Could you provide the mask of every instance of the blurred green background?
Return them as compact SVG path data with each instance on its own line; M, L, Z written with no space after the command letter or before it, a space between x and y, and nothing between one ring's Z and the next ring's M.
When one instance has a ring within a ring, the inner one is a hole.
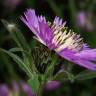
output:
M36 10L36 14L41 15L41 14L45 16L46 16L47 20L52 21L53 21L54 17L57 16L61 17L63 20L67 22L66 26L67 26L79 34L84 38L84 42L88 43L92 48L95 47L96 47L96 12L96 0L0 0L0 19L4 19L11 23L15 23L22 31L22 32L26 38L30 45L30 46L34 46L35 45L31 43L33 42L32 35L33 35L29 29L21 22L19 18L22 13L28 8L31 8ZM54 96L52 95L59 96L96 96L96 80L95 78L93 79L75 82L74 83L66 82L62 83L61 87L55 90L51 91L45 91L45 96ZM18 65L13 62L9 56L5 54L0 52L0 83L6 83L10 85L12 80L17 79L21 79L26 80L27 78L26 74L20 69ZM14 42L10 36L10 35L4 26L0 20L0 23L0 47L1 47L5 49L9 49L15 46ZM79 68L75 69L78 70L78 69ZM76 70L75 72L77 72Z

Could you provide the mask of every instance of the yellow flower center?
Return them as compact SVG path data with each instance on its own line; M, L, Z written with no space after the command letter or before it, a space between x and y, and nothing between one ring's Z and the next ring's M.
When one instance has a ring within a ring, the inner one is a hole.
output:
M54 24L52 25L51 26L51 27L53 30L54 37L53 38L52 43L56 45L57 45L59 46L55 49L58 53L59 52L65 48L71 49L72 50L76 52L80 51L81 50L83 46L83 41L81 37L80 39L80 35L78 35L71 30L69 30L69 32L67 27L64 27L63 23L62 25L58 25Z

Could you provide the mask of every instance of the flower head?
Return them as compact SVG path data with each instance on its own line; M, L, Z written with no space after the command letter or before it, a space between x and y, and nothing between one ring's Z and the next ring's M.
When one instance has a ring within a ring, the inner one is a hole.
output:
M24 16L21 16L21 20L25 23L34 34L36 39L46 46L51 50L53 50L57 52L60 56L70 61L86 68L91 70L95 70L96 69L96 65L92 62L95 61L96 61L96 49L92 49L90 48L85 44L80 36L81 35L78 35L71 30L68 30L67 26L66 28L65 26L66 22L63 22L59 17L55 17L54 21L52 22L54 23L47 22L45 18L46 17L40 16L36 16L35 11L31 9L28 9L24 14Z

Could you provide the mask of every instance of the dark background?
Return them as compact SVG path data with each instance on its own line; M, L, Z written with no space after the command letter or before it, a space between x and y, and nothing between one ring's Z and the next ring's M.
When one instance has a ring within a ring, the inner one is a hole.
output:
M22 32L26 38L30 45L32 34L30 30L21 22L19 18L27 8L31 8L36 10L36 14L41 15L41 14L45 16L46 16L47 20L52 21L53 21L54 17L57 16L61 17L63 20L67 22L66 26L67 26L79 34L84 38L84 42L87 42L92 48L95 47L96 47L96 22L95 24L96 18L96 0L0 0L0 19L1 20L4 19L8 21L8 22L12 22L16 24L22 31ZM50 94L49 96L90 96L95 96L96 94L96 79L89 79L91 80L87 80L75 82L74 83L66 82L62 83L61 87L48 93L47 91L45 92L45 96L47 96L46 94ZM13 80L17 78L21 79L26 80L27 78L26 74L14 63L13 62L7 55L0 52L0 83L6 83L10 85L12 81ZM16 46L13 41L8 32L4 26L1 21L0 22L0 47L5 48L3 49L8 49L12 47ZM79 23L82 19L77 20L78 16L81 12L84 12L86 21L88 22L83 25Z

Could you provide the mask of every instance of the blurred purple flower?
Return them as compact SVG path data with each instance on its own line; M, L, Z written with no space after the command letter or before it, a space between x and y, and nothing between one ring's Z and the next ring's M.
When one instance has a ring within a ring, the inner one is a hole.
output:
M62 19L58 18L60 17L55 17L54 21L52 22L54 23L48 22L46 21L45 17L41 16L36 16L35 11L31 9L29 9L23 14L25 15L20 17L23 22L28 26L31 31L35 34L35 38L40 42L46 46L51 50L55 50L60 56L70 61L86 68L92 70L96 70L96 64L93 62L96 61L96 49L87 48L89 47L84 45L86 44L84 44L82 38L80 38L80 35L78 35L71 30L68 30L67 26L66 28L65 26L65 22L62 22Z
M14 9L20 4L22 0L4 0L4 1L3 5L8 8L13 9Z
M77 13L76 19L78 26L88 31L92 31L93 27L91 21L92 20L89 20L86 12L82 11L81 11Z
M61 84L59 81L48 81L47 84L46 84L44 89L46 90L50 90L48 91L53 90L59 88Z
M13 81L12 86L12 88L15 94L19 94L20 88L19 84L15 81Z
M21 82L21 86L24 93L28 96L35 96L32 91L30 87L27 83L23 82Z
M84 27L86 22L86 16L85 12L81 11L83 12L79 12L77 15L77 22L79 26Z
M0 84L0 96L8 96L9 94L9 90L7 85L5 84Z

